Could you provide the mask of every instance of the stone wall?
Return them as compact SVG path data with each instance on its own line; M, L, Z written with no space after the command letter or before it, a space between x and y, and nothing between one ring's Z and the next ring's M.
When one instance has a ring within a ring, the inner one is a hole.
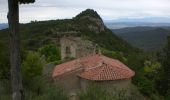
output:
M89 86L93 84L98 86L103 89L109 92L113 92L115 90L126 90L127 94L128 93L130 89L129 89L131 85L131 79L118 80L112 81L92 81L84 79L81 79L81 84L80 82L81 85L80 86L82 91L86 91L86 88L87 90Z
M82 71L81 69L77 69L77 70L70 72L59 77L55 78L55 82L58 84L62 85L63 87L66 91L67 92L70 94L71 93L72 94L73 93L77 93L77 90L78 92L81 88L80 87L80 79L77 75Z
M112 81L92 81L80 78L79 76L78 78L78 74L82 72L82 69L77 69L77 70L70 72L59 77L55 78L55 82L63 87L64 89L68 94L70 98L73 98L70 100L79 100L74 98L77 98L77 93L84 91L85 92L89 87L89 86L94 84L95 85L100 86L100 88L107 91L108 92L113 93L115 93L113 92L118 93L118 91L122 91L123 89L123 93L124 92L126 96L131 96L131 84L132 86L131 81L131 79L118 80Z
M79 58L92 54L96 53L96 51L95 53L96 49L100 49L95 47L97 46L96 45L92 43L93 42L87 40L83 40L79 37L63 37L63 39L62 37L60 41L61 47L61 56L63 61L65 58L70 58L68 57L73 58ZM67 53L67 49L69 49L70 53Z
M103 89L109 91L113 91L114 89L119 90L127 90L127 92L128 92L131 85L131 79L118 80L112 81L92 81L84 79L83 79L79 77L78 76L79 73L83 71L81 69L77 69L76 71L71 72L67 74L65 74L61 76L56 78L55 81L56 83L61 84L68 93L76 93L81 90L82 91L86 91L90 85L94 84L101 87Z
M61 50L61 59L63 60L68 57L71 57L76 58L76 50L77 46L75 42L76 41L73 41L67 38L63 38L60 40ZM70 50L70 54L68 53L67 53L66 49L68 48Z

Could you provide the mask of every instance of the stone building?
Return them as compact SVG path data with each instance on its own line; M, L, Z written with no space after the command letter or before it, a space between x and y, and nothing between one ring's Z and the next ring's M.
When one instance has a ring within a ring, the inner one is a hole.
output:
M78 91L86 91L86 90L91 83L96 83L102 87L104 89L109 90L107 91L114 89L112 88L128 89L131 83L131 79L135 74L135 72L130 69L124 64L118 60L107 57L101 54L98 54L94 51L96 51L96 47L91 44L87 42L82 42L84 41L79 38L75 38L75 39L68 37L64 37L61 41L61 50L62 60L66 57L70 57L71 56L76 58L76 59L66 62L62 64L58 65L54 68L52 76L55 81L63 85L64 89L66 89L67 92L71 93L75 93Z
M78 58L86 56L90 54L95 54L93 53L99 52L98 47L98 46L90 41L86 40L83 40L79 37L69 37L71 36L67 37L66 36L62 38L61 38L60 42L61 46L61 54L62 60L69 58Z

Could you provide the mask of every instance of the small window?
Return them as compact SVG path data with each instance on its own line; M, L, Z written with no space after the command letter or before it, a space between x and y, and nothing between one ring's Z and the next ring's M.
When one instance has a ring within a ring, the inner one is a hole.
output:
M66 53L67 55L71 54L70 47L66 47Z

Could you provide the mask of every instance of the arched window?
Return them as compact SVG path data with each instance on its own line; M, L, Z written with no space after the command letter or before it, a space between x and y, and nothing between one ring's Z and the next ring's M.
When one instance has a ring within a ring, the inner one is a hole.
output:
M67 45L65 52L66 50L66 54L69 55L71 54L70 46L69 48Z

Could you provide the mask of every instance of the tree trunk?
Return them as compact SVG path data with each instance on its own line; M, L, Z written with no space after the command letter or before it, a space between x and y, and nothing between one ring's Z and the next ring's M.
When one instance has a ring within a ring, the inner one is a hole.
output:
M18 0L8 0L8 6L9 10L8 15L9 31L10 35L10 56L11 72L11 78L12 94L12 100L22 100L24 99L22 82L20 66L20 46L19 25L19 5Z

